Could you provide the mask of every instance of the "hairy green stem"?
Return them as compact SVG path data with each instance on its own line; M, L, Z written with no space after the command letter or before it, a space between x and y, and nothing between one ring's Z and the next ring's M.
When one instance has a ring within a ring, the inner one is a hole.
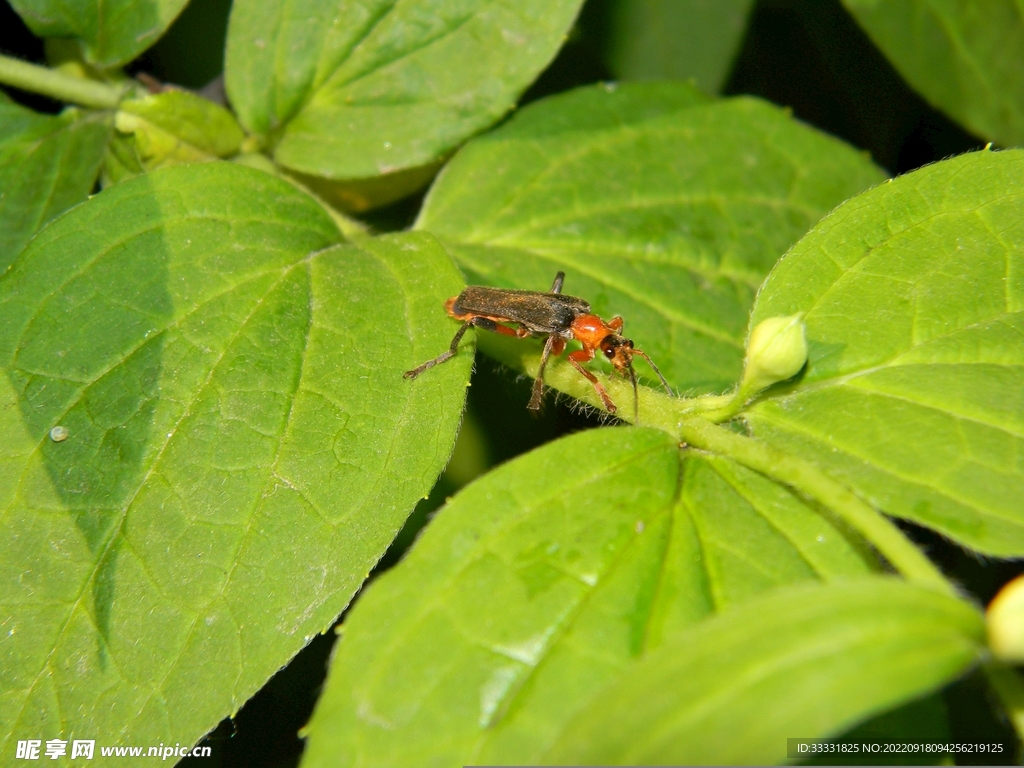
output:
M123 89L111 85L88 79L71 76L55 70L25 62L15 58L0 55L0 83L26 91L50 97L56 100L96 109L113 109L117 107L123 95Z
M751 398L740 392L739 390L729 395L717 396L707 396L695 398L693 402L699 407L693 412L713 423L722 423L732 419L742 412Z
M715 425L701 417L686 417L679 421L679 435L691 446L723 455L749 468L783 483L826 506L862 535L907 579L955 595L957 591L930 560L889 520L845 487L825 474L812 464L756 440Z
M996 694L1006 713L1012 725L1019 740L1024 744L1024 679L1019 672L1008 665L995 661L988 661L981 667L992 689ZM1023 756L1017 755L1018 760Z

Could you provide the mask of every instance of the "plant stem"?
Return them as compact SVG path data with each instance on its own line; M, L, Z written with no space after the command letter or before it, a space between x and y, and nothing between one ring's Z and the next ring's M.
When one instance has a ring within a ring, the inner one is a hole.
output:
M749 468L783 483L826 506L862 535L908 580L955 595L957 591L929 559L889 520L842 485L825 474L812 464L753 439L737 434L699 417L685 417L678 424L681 438L694 447L723 455Z
M1009 666L1000 662L990 661L983 664L982 669L992 689L999 699L1020 741L1024 743L1024 680L1016 670Z
M122 89L97 81L71 76L52 69L28 63L11 57L0 55L0 83L8 85L22 90L47 96L60 101L97 109L113 109L117 107L123 94Z

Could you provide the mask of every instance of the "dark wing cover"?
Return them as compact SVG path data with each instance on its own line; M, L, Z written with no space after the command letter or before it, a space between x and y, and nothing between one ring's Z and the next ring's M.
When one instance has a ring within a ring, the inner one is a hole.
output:
M568 295L509 289L497 289L470 285L458 296L452 309L460 315L471 314L482 315L521 324L529 330L539 333L557 333L566 331L576 317L590 312L590 305L585 300Z

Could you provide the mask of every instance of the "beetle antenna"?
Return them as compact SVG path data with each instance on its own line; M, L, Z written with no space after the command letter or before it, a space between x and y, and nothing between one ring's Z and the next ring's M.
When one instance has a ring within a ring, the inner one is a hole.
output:
M667 381L651 358L644 352L638 349L634 349L633 352L644 358L657 375L665 389L670 396L675 396Z

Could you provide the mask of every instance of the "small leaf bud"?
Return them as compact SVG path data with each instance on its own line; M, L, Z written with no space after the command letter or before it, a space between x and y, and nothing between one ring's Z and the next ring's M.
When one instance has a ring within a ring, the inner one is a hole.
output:
M802 313L786 317L772 317L761 322L751 332L748 343L744 374L739 389L748 397L778 382L790 378L798 373L806 362L808 354Z
M989 605L985 615L990 649L997 658L1013 663L1024 663L1024 576L1019 576L1004 586Z

